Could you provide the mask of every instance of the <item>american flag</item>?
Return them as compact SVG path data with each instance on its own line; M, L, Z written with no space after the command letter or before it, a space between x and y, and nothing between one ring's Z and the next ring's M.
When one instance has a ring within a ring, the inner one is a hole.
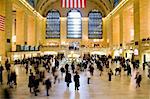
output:
M0 30L3 31L5 30L5 17L1 15L0 16Z
M64 8L85 8L86 6L86 0L61 0L61 7Z

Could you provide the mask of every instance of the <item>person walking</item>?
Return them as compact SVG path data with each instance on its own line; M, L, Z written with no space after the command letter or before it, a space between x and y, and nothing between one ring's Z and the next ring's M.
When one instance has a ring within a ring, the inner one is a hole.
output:
M49 95L49 90L51 87L51 82L49 78L45 81L46 91L48 97Z
M62 79L63 77L64 72L65 74L65 70L63 66L60 68L61 74Z
M7 71L10 71L10 68L11 66L9 62L6 62L5 65Z
M112 81L111 80L113 73L111 69L111 67L108 72L108 77L109 77L108 81Z
M39 84L39 75L37 71L36 73L34 83L34 92L35 96L37 96L37 92L39 92L39 88L38 90Z
M145 69L145 65L147 64L143 63L143 72Z
M73 61L71 65L72 70L73 74L75 70L75 66Z
M3 84L3 71L4 69L2 65L0 63L0 83Z
M89 66L89 69L92 76L94 75L94 68L92 64Z
M17 76L15 71L13 71L15 70L11 71L10 78L10 87L13 88L14 84L16 88L17 84Z
M70 86L68 85L72 82L71 79L71 74L68 72L70 71L66 72L65 81L67 85L68 88Z
M58 82L59 82L59 78L58 78L59 74L59 72L57 68L56 67L54 74L54 85L58 79Z
M28 86L30 89L30 93L32 93L32 89L34 86L35 77L32 72L29 77L29 81Z
M70 71L69 70L69 64L66 64L65 67L66 72Z
M91 74L89 70L87 72L87 84L90 84Z
M79 90L80 82L79 80L80 76L79 77L78 72L74 72L76 73L74 76L75 88L75 90Z
M131 69L130 65L127 65L127 76L131 76Z
M10 84L11 82L11 72L9 70L7 73L7 86L8 84L11 88Z
M148 77L150 80L150 66L148 69Z
M25 64L26 74L28 74L28 67L29 69L28 63Z
M99 65L99 67L100 77L102 75L103 69L102 65Z
M136 88L139 87L140 87L140 85L142 78L142 76L138 71L135 78L136 80Z

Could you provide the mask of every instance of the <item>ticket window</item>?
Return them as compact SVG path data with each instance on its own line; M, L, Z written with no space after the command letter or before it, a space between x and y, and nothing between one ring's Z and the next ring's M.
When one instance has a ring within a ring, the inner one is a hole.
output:
M143 57L143 62L150 62L150 53L145 53Z

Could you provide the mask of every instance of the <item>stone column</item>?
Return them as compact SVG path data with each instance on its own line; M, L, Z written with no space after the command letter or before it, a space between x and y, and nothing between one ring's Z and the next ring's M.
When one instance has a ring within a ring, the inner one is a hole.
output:
M112 17L111 17L107 19L107 38L110 40L106 42L108 42L109 52L110 50L109 54L112 55L113 55L113 21Z
M34 23L35 31L35 46L38 45L38 35L37 37L38 33L37 29L38 27L38 22L37 24L38 20L38 17L36 16L34 16L35 24Z
M120 24L119 28L120 26L120 49L122 49L122 53L121 56L124 56L123 45L123 16L122 12L120 12L119 17L119 22L120 20L119 26Z
M67 39L67 26L66 28L67 24L67 18L65 17L61 17L60 20L60 45L62 42L66 42L67 41L66 37Z
M24 42L25 40L24 45L26 41L27 44L27 38L28 40L27 36L28 30L28 14L26 13L24 13Z
M107 26L111 29L109 30L107 35L108 35L110 39L109 43L109 47L111 47L112 49L113 45L113 21L112 16L108 21L108 25L110 26Z
M24 25L26 20L23 19L25 19L24 16L24 12L20 10L17 10L16 13L16 45L24 45L25 40L24 35L25 37L25 32L24 34L25 30L24 32L25 28L24 26L26 25Z
M6 31L5 32L6 28L6 26L4 31L0 30L0 42L1 40L0 47L0 60L3 65L5 63L6 49L6 35L5 37ZM6 19L5 11L6 1L4 0L0 0L0 7L1 11L0 9L0 15L4 17Z
M10 50L15 51L16 51L16 11L13 11L13 18L12 31L12 49Z
M124 45L123 44L123 15L124 14L120 13L120 18L119 16L120 20L119 18L120 24L120 44ZM121 47L121 46L120 45L120 47Z
M30 15L29 17L28 15L28 27L27 31L28 29L27 34L27 45L34 46L35 44L35 37L36 39L35 34L35 23L34 16Z
M45 40L46 36L46 19L43 19L42 22L42 31L40 39L41 42L39 43L44 44L46 39Z
M88 17L83 17L82 20L82 45L86 45L88 41Z
M139 6L139 0L134 0L134 8L133 6L134 10L134 42L135 42L139 43L135 45L134 48L134 49L138 49L139 54L135 56L134 55L134 60L140 60L141 62L141 48L140 35L140 6L139 8L140 4Z
M107 22L105 18L103 18L103 46L106 47L107 47L107 31L106 33L107 29L106 31L107 27L106 29L107 25L106 27L107 23L105 22Z
M12 41L12 30L13 18L13 14L12 10L13 12L12 6L12 2L13 4L12 0L5 0L5 17L6 15L5 20L5 41L6 41L5 45L6 57L12 58L11 57L11 55L7 53L11 51L12 43L11 45Z

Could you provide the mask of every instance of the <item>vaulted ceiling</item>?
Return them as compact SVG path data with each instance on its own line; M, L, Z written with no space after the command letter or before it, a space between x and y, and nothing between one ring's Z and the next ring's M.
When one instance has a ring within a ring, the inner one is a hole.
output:
M113 9L113 4L114 0L87 0L86 8L82 9L77 9L81 11L83 17L84 15L85 17L89 15L88 14L91 10L95 9L100 11L104 17L105 16ZM36 0L36 4L35 8L41 15L46 16L49 10L54 9L59 10L59 11L61 15L62 16L66 16L68 11L71 10L66 8L61 8L61 0Z

